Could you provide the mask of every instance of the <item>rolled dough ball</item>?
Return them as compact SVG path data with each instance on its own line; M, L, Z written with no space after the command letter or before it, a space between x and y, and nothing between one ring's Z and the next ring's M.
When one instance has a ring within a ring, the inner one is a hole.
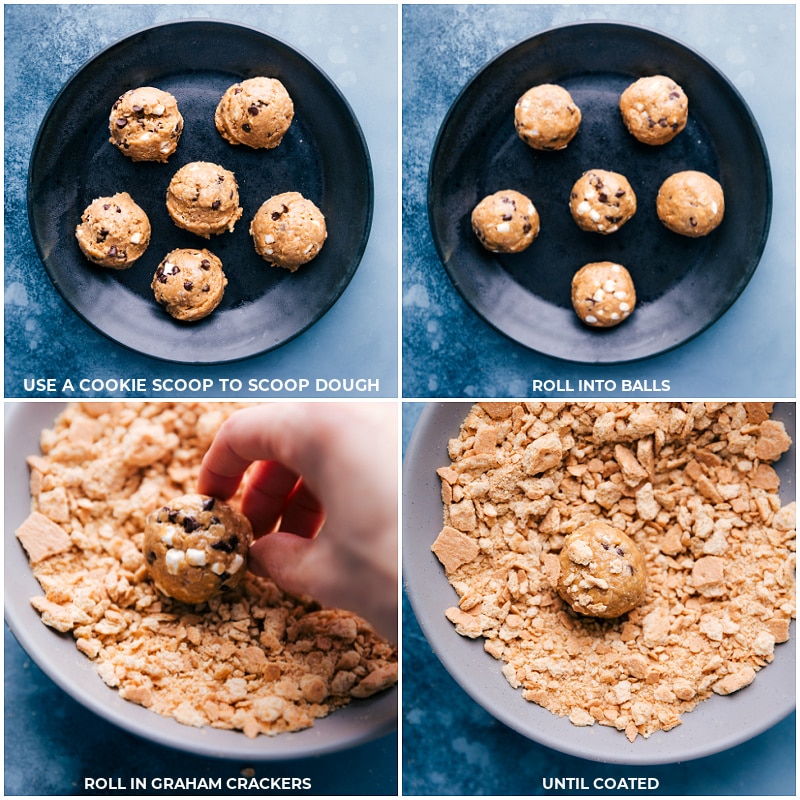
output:
M645 144L657 146L669 142L685 128L688 118L688 99L682 88L670 78L662 75L641 78L629 86L621 95L619 105L623 121L628 130L636 139Z
M206 249L176 249L167 254L158 267L151 283L157 302L174 318L183 321L196 321L209 315L221 302L227 282L220 259Z
M472 229L484 248L493 252L504 253L518 253L528 248L539 232L540 226L539 215L532 201L526 196L514 190L502 190L486 197L473 209L471 216Z
M293 102L284 85L277 79L265 77L254 77L235 84L226 91L219 103L215 113L216 128L225 140L234 145L243 144L255 149L271 149L278 146L291 125L294 114Z
M317 256L326 240L327 234L325 217L317 206L297 192L286 192L272 197L259 207L249 227L255 248L259 255L272 265L285 268L293 272Z
M570 193L570 211L576 223L582 230L607 235L615 232L634 216L637 208L636 196L627 179L619 173L598 169L586 171L575 183Z
M176 151L183 128L183 118L179 111L175 97L169 93L153 87L140 87L126 92L114 103L109 117L110 141L124 154L134 161L152 161L165 162Z
M568 91L560 86L552 84L541 84L531 88L520 97L515 106L515 127L520 138L533 148L539 150L557 150L565 148L577 133L581 122L581 113Z
M716 229L723 219L725 206L723 189L717 181L705 173L697 171L683 171L674 174L667 178L660 187L657 197L657 213L659 218L668 229L678 234L690 237L702 237Z
M75 232L78 243L85 256L95 264L120 270L130 267L137 259L141 257L149 245L151 236L151 226L145 211L136 204L127 192L121 192L109 197L101 197L94 200L85 210Z
M169 215L177 226L205 238L228 231L233 232L236 223L243 213L239 203L238 184L232 172L214 163L198 161L186 164L175 173L167 188L166 204Z
M214 596L239 585L245 574L249 547L252 541L252 529L249 521L229 505L212 497L196 494L189 494L177 498L148 516L143 541L143 553L152 579L159 591L181 602L192 604L202 603Z
M636 302L635 288L629 271L620 264L606 261L586 264L573 277L571 290L572 302L575 311L582 321L591 327L612 327L622 322L633 312Z
M560 574L556 588L559 595L579 614L603 618L615 618L631 610L639 604L644 597L647 582L645 560L636 543L623 532L602 521L593 521L567 536L559 556Z

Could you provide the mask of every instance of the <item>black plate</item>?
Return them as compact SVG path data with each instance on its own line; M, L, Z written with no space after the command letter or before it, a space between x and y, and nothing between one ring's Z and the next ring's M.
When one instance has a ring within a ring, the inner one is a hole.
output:
M658 33L624 24L582 23L548 30L507 50L484 67L461 92L447 114L436 141L429 174L428 208L433 237L440 257L454 285L474 311L506 336L544 355L581 363L614 364L650 357L686 342L717 320L739 296L754 272L766 242L771 210L771 179L766 149L755 121L739 93L713 65L685 46ZM665 146L653 147L638 143L624 128L618 109L619 95L634 79L653 74L668 74L683 87L689 98L689 121L685 130ZM720 180L726 192L726 216L718 230L701 239L688 239L667 231L656 218L655 199L659 186L671 173L686 169L701 170ZM629 268L637 289L638 305L633 315L617 328L594 330L580 323L570 304L571 277L584 263L602 260L614 260ZM548 82L561 84L570 91L584 118L578 135L566 149L555 152L534 151L519 139L513 125L515 101L531 86ZM470 229L470 211L483 196L504 189L516 189L531 197L541 216L541 233L528 250L518 255L495 255L483 249ZM606 236L579 231L568 209L570 188L583 172L595 167L625 174L639 199L636 216L616 233Z
M123 39L95 56L66 83L47 113L35 142L29 170L28 209L34 240L48 275L69 305L97 330L135 351L173 362L204 364L233 361L271 350L306 330L334 304L354 275L366 245L372 218L373 188L370 159L364 137L349 105L334 84L315 65L291 47L259 31L224 22L191 20L152 27ZM316 203L327 217L328 239L317 259L294 273L268 266L255 252L247 229L258 207L274 193L297 190ZM186 124L177 152L167 164L132 162L108 142L108 117L113 102L127 89L150 84L174 94ZM198 160L213 161L235 172L244 213L233 232L205 240L175 227L165 210L165 192L172 175L184 164ZM224 91L236 81L260 75L281 79L295 102L295 118L281 145L274 150L258 151L226 144L214 127L214 110ZM129 269L118 273L94 266L83 257L73 233L84 209L94 198L127 190L150 217L153 238L146 254ZM206 247L221 258L229 282L221 306L205 320L190 324L174 321L156 303L149 285L159 261L174 247Z

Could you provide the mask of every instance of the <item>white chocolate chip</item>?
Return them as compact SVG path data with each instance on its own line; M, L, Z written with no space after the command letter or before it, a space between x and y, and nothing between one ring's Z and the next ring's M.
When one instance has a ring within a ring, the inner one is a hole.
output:
M229 571L233 574L234 573L238 572L244 563L244 559L239 553L235 554Z
M507 222L503 222L497 225L496 229L498 233L505 233L509 232L510 228L509 224Z
M141 233L138 231L131 235L130 240L132 244L138 244L142 241L142 237Z

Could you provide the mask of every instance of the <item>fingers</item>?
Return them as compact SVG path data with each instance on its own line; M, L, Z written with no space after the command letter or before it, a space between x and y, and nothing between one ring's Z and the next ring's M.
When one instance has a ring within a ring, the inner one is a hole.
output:
M285 511L288 499L298 482L298 474L275 461L264 461L255 463L247 479L242 498L241 512L252 522L254 535L257 537L274 530Z

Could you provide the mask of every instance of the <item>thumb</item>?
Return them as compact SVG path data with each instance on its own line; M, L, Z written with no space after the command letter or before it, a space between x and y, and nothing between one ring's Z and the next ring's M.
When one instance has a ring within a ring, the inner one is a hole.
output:
M271 578L283 590L293 594L314 594L313 577L304 563L309 555L309 549L313 548L314 541L289 533L278 531L259 538L253 542L250 549L249 568L254 574Z

